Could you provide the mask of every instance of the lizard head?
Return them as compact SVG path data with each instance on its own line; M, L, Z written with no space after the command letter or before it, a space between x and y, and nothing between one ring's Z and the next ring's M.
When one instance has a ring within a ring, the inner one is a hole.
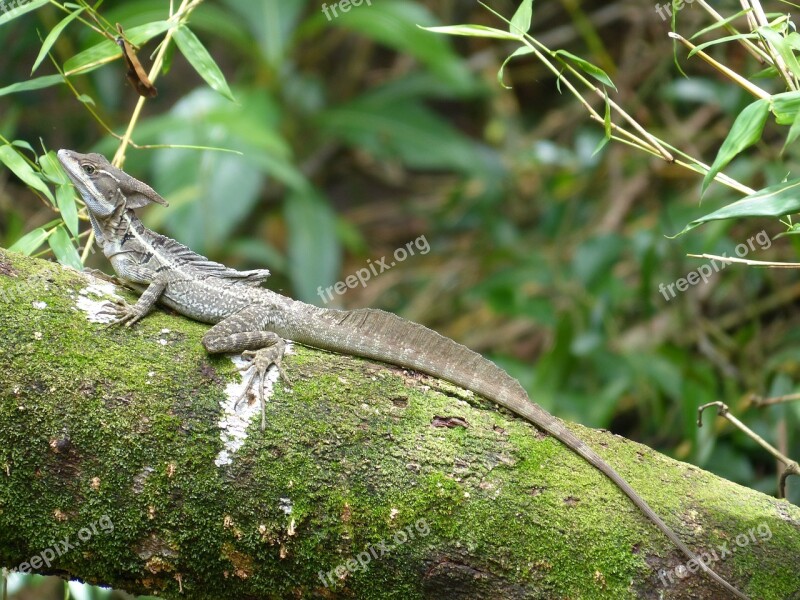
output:
M92 214L101 219L110 216L123 202L126 209L136 209L154 202L167 206L167 202L157 193L147 185L115 167L103 155L95 153L83 154L62 148L57 154L59 161Z

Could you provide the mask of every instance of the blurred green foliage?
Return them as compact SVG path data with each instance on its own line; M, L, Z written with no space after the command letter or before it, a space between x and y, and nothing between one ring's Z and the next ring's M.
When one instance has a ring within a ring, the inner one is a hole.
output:
M765 229L772 238L786 229L775 219L713 221L673 241L665 237L742 196L713 183L699 205L702 177L614 142L595 152L607 134L570 95L560 95L558 78L526 55L504 66L508 91L497 84L497 71L517 45L507 40L444 37L419 28L466 23L507 27L475 2L376 0L329 19L318 3L301 0L207 0L192 11L181 47L168 47L155 99L147 101L131 139L157 149L128 149L125 170L149 183L171 203L144 213L146 224L220 261L238 268L270 267L272 288L319 305L318 291L423 234L432 247L336 299L343 307L378 306L426 324L492 357L523 383L533 399L562 418L609 429L766 493L776 493L776 462L750 439L707 414L704 429L696 428L697 406L722 399L754 430L790 456L800 455L797 402L753 409L749 398L797 392L800 323L795 312L800 292L792 271L769 271L733 265L668 300L659 290L709 262L686 257L687 252L735 255L735 247ZM563 48L601 67L617 85L612 97L652 133L711 164L737 116L753 99L699 60L676 51L688 79L677 73L667 23L648 5L562 0L535 5L531 33L552 47ZM60 147L113 154L119 145L100 122L122 136L138 99L119 60L70 78L74 91L63 85L35 89L61 80L48 58L30 75L43 41L67 14L48 4L0 27L0 136L29 143L17 147L28 160ZM28 242L69 265L80 259L88 223L65 193L57 171L48 173L57 193L52 200L25 187L33 167L0 170L0 246L9 247L31 232ZM768 120L759 135L738 146L724 172L755 189L791 180L799 165L797 144L786 144L786 131ZM163 30L168 4L162 0L108 1L97 10L108 25L120 22L131 39L158 31L138 52L147 68ZM67 70L85 65L103 38L83 23L85 11L52 40L52 58ZM796 261L800 240L788 235L751 251L749 259ZM762 68L739 47L728 43L706 51L750 77ZM681 12L677 29L690 35L708 24L700 10L688 4ZM491 8L510 18L518 3L500 0ZM194 41L207 49L224 78L221 82ZM205 146L238 151L175 149L167 145ZM109 270L103 257L89 256L88 265ZM784 91L773 79L759 83L771 93ZM603 98L591 100L602 115Z

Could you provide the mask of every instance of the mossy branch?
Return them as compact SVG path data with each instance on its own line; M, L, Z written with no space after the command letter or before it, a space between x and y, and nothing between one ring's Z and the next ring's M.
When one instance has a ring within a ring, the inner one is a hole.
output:
M175 599L308 598L648 598L661 589L665 598L719 598L721 593L700 575L676 570L685 560L609 481L562 445L484 401L430 378L363 360L299 348L284 363L294 385L290 391L279 384L269 401L265 432L254 414L242 445L222 461L226 385L242 377L228 357L208 358L198 341L207 327L159 310L133 329L107 329L86 319L101 294L94 278L53 264L0 250L0 566L12 568L26 562L33 570ZM713 568L754 598L778 599L800 594L800 509L787 503L741 487L616 436L574 425L573 429L618 469L690 546L713 562Z

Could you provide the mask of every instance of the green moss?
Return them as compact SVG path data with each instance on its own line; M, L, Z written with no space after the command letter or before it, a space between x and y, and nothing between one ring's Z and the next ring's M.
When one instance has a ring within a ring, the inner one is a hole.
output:
M241 376L227 357L207 357L198 341L208 327L157 310L131 330L89 325L74 300L87 283L83 275L43 262L12 256L17 279L0 274L0 292L43 273L20 293L0 295L0 367L4 371L0 421L0 496L0 530L6 531L0 561L11 567L107 515L114 524L114 533L93 536L83 547L61 556L52 568L92 581L168 597L217 598L353 597L367 599L437 597L437 590L451 585L492 597L627 598L650 592L660 584L651 570L685 562L674 548L612 484L572 452L529 425L449 385L370 362L299 347L284 362L293 383L290 390L280 383L268 405L265 432L254 418L246 442L226 468L213 463L222 446L217 425L226 382ZM796 556L800 555L799 509L723 481L609 434L570 426L620 472L687 542L698 549L711 549L754 528L769 526L771 539L738 547L735 555L712 565L731 580L750 581L749 590L760 598L783 598L797 592ZM688 597L712 597L718 591L697 574L674 585ZM434 427L434 417L459 417L467 427ZM355 560L357 564L341 579L334 570ZM45 309L33 308L32 301L45 301ZM12 259L0 250L0 263Z

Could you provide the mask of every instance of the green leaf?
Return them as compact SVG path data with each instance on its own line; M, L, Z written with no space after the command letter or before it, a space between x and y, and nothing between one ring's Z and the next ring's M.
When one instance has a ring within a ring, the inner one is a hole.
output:
M523 0L511 20L509 30L511 34L523 35L530 29L532 17L532 0Z
M15 140L11 142L13 146L25 149L35 156L35 152L32 146L27 141L23 140Z
M760 139L769 112L770 104L768 99L759 99L747 106L736 118L713 163L703 179L701 196L704 194L714 177L737 155Z
M605 111L604 118L604 135L591 155L593 156L602 150L608 143L611 139L612 135L611 118L611 106L606 89L604 88Z
M42 226L27 233L10 247L9 250L22 253L29 256L39 248L49 236L50 232L46 231Z
M770 98L770 103L771 109L775 117L776 123L780 125L788 125L793 124L800 110L800 91L794 91L775 94Z
M509 61L514 57L523 55L532 54L534 51L534 49L526 45L521 47L516 50L510 55L505 59L500 68L497 75L498 81L501 86L507 89L511 89L511 86L505 85L504 80L504 69Z
M79 222L77 205L75 199L75 195L73 186L69 184L58 185L56 191L56 195L58 207L64 222L73 236L77 237L79 234Z
M462 24L462 25L441 26L431 27L422 27L422 29L436 33L452 35L501 39L520 40L520 35L516 35L508 32L481 25Z
M768 26L762 26L757 31L761 36L771 44L777 51L787 67L795 77L800 76L800 66L792 48L792 41L772 29Z
M296 192L289 195L284 204L284 212L288 230L288 262L294 290L300 300L317 304L324 304L318 293L318 288L325 288L335 281L341 265L341 250L336 234L336 217L327 201L314 190L310 189L305 192ZM335 292L332 297L339 298Z
M617 89L608 75L600 68L577 56L565 50L557 50L554 55L564 57L570 61L575 63L579 68L592 77L615 90Z
M5 145L0 148L0 161L4 164L21 180L30 187L38 191L48 198L52 204L56 204L51 191L47 186L31 167L14 149L11 145Z
M174 38L179 50L210 87L231 101L236 102L223 74L206 49L192 31L187 26L183 25L175 31Z
M794 122L793 122L787 135L786 141L781 151L781 153L785 152L786 148L795 142L800 134L800 111L795 116Z
M0 97L8 94L29 91L36 90L63 83L64 79L60 74L39 77L34 79L9 85L0 89Z
M39 157L38 160L43 175L52 183L59 185L68 184L69 180L56 156L55 152L51 150L44 155Z
M85 8L81 8L73 12L59 22L50 32L45 39L38 55L31 70L31 75L35 71L47 55L50 49L66 26L76 18Z
M118 45L110 40L104 40L77 54L66 61L63 67L66 76L89 72L121 56L122 52ZM126 36L130 42L138 47L170 28L172 24L168 21L156 21L126 30Z
M80 256L69 235L63 226L58 226L48 239L48 242L56 257L60 264L72 267L79 271L83 269L83 265L81 261Z
M732 41L744 40L749 39L754 40L758 40L758 36L754 33L741 33L720 38L716 38L710 41L698 45L691 49L687 56L687 58L692 56L708 47L726 43Z
M692 221L680 232L672 238L681 235L700 225L710 221L744 217L777 217L800 212L800 178L767 187L745 197L740 200Z
M49 3L49 0L31 0L30 2L26 2L6 12L4 11L2 15L0 15L0 26L22 15L37 9Z
M705 34L718 28L723 27L734 21L740 17L752 12L751 7L736 13L720 21L716 21L710 25L700 30L689 38L691 40L698 38Z

